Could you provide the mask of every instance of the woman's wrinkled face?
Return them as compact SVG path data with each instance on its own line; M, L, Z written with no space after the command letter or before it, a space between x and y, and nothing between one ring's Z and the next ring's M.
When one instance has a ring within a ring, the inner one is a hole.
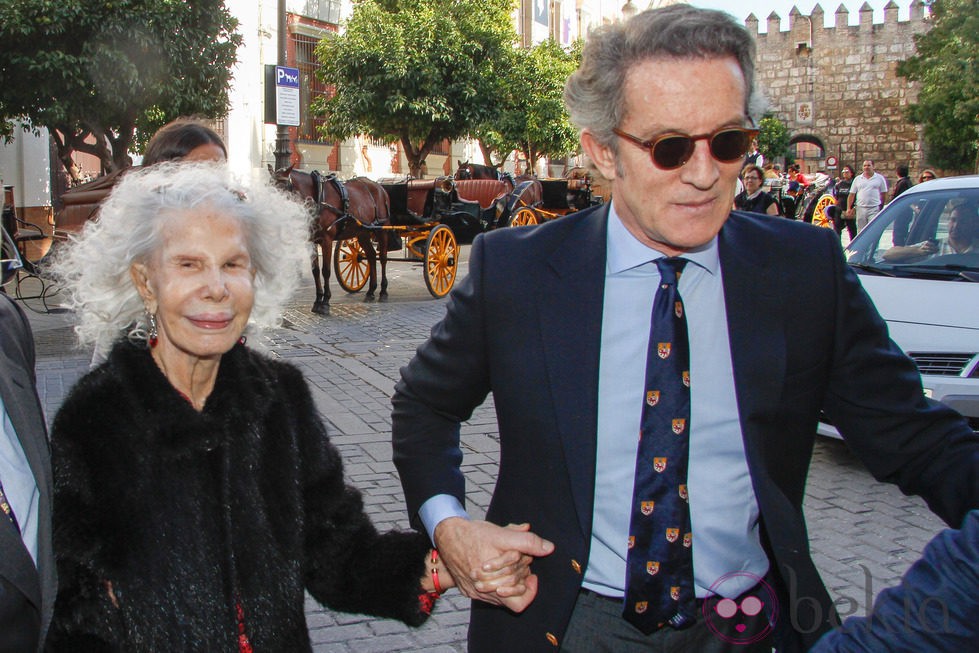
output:
M149 311L157 317L158 341L154 353L164 358L179 356L201 359L218 358L233 347L246 327L254 301L254 271L243 231L238 220L204 207L174 214L163 229L161 246L148 262L134 264L130 272Z

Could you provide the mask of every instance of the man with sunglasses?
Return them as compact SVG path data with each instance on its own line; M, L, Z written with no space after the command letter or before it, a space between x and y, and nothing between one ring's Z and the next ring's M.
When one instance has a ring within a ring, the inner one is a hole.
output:
M453 293L445 316L406 368L392 398L394 455L414 525L426 528L464 593L474 599L469 630L469 651L708 651L805 651L832 625L836 613L810 557L801 504L820 410L824 408L876 476L923 496L951 524L979 502L979 444L962 417L924 398L915 365L888 339L885 325L845 263L833 231L731 210L731 200L743 158L753 137L755 43L729 14L678 4L595 30L588 37L580 69L566 82L565 98L587 156L612 186L612 202L537 227L497 230L474 240L467 277ZM499 426L500 459L497 482L484 522L466 514L460 426L491 391ZM472 569L498 556L533 559L527 583L490 593L468 579ZM753 596L768 607L739 619L717 618L715 592L741 606ZM646 416L667 405L675 412L658 426ZM772 587L781 611L760 596ZM657 477L680 483L655 489Z

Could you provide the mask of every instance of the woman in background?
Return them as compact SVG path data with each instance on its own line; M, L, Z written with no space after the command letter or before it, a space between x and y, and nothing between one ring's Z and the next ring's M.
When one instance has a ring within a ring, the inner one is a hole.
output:
M735 209L774 216L778 216L778 205L774 197L763 190L764 173L761 167L755 164L749 164L744 167L740 176L745 189L735 197Z

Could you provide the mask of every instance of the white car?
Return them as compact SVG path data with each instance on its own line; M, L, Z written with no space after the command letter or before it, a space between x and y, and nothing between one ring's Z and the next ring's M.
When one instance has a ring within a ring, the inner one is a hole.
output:
M962 176L928 181L913 187L888 204L881 212L846 248L847 261L860 276L861 282L887 323L891 337L919 366L926 395L949 406L968 418L973 429L979 431L979 176ZM839 438L839 433L829 423L820 422L817 433Z

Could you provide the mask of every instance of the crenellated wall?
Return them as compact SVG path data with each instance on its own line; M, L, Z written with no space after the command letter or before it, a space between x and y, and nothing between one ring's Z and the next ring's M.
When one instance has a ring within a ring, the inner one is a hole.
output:
M858 25L849 25L849 12L841 3L830 26L824 26L826 15L818 3L807 17L794 6L788 17L788 31L781 31L781 18L774 12L767 17L767 33L759 33L759 19L752 14L745 21L746 28L756 37L758 48L757 68L758 82L768 98L771 110L786 123L793 139L817 141L823 145L826 156L835 155L841 164L853 164L859 174L862 159L873 159L879 171L891 180L895 179L895 168L904 162L910 166L913 179L927 161L922 152L919 130L904 119L904 108L916 99L918 85L896 75L897 63L915 54L913 36L930 28L922 0L911 1L908 20L898 20L898 5L892 0L884 7L884 23L873 23L873 9L866 2L860 7Z

